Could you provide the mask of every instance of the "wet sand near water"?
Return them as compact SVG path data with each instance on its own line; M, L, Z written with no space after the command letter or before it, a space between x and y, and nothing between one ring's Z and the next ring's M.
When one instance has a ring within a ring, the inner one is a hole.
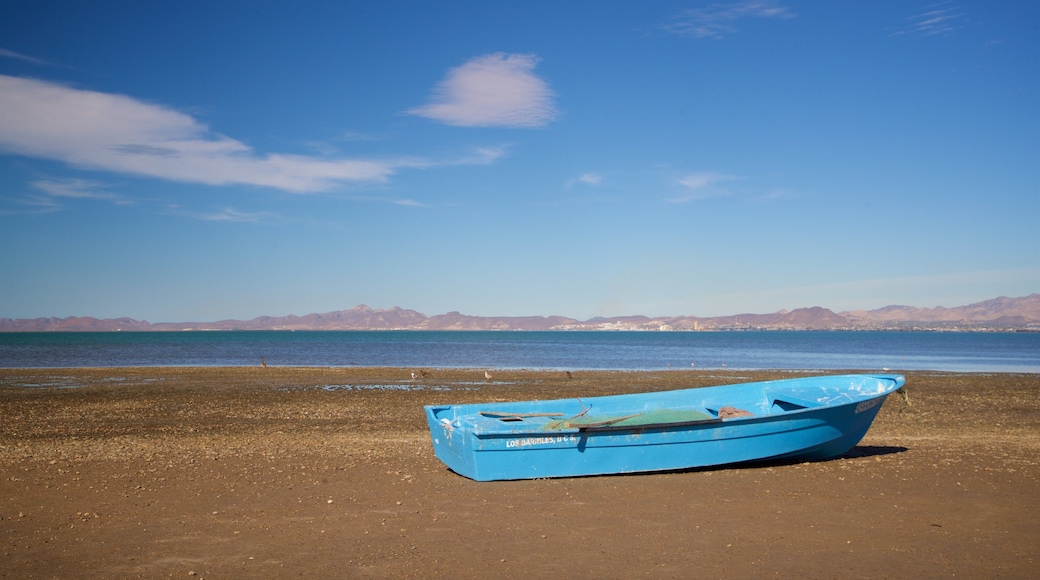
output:
M889 398L864 441L844 457L824 462L773 464L642 475L477 483L450 472L433 456L422 405L594 396L801 376L813 373L716 371L611 372L497 371L486 381L483 369L432 369L415 380L421 369L356 368L165 368L0 369L0 578L215 578L324 577L360 578L583 577L605 578L870 577L1033 578L1040 568L1040 375L906 373L910 405L897 395Z

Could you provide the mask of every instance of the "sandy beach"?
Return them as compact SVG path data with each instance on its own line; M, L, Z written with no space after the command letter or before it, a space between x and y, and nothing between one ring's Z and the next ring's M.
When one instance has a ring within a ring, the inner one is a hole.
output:
M608 372L496 371L489 382L481 369L427 369L426 377L409 378L421 369L359 368L174 368L0 369L0 578L168 578L325 577L363 578L578 577L593 578L904 577L1032 578L1040 569L1040 375L906 373L910 405L891 396L864 441L845 457L825 462L773 464L646 475L477 483L448 471L433 455L421 407L426 404L578 397L791 377L799 373L719 371Z

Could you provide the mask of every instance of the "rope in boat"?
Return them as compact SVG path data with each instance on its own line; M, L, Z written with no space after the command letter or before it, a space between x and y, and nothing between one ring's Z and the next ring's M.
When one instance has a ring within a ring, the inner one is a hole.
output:
M486 417L493 418L517 418L540 417L561 417L566 415L563 413L510 413L500 412L480 411L479 414Z

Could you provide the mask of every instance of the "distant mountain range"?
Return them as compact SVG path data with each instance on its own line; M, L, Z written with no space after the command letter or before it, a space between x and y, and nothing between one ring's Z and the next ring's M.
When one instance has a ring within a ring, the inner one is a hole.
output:
M362 305L346 310L302 316L260 317L248 321L228 320L213 322L151 323L128 318L104 319L84 317L20 319L0 318L0 332L87 331L274 330L652 330L656 331L777 330L1021 330L1040 331L1040 293L1018 298L1001 297L970 305L952 308L921 308L906 306L889 306L871 311L859 310L837 313L821 307L802 308L768 314L747 314L704 318L693 316L658 317L630 316L581 320L560 316L496 317L470 316L455 312L429 317L419 312L400 308L374 309Z

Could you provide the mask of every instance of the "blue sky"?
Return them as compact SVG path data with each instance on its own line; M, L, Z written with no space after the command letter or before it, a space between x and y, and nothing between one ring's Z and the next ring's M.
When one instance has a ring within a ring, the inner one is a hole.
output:
M821 306L837 311L890 305L957 306L999 296L1021 296L1040 291L1040 6L1032 2L798 2L792 1L662 2L64 2L15 0L0 6L0 317L127 316L154 322L211 320L400 306L429 314L610 316L631 314L708 316Z

